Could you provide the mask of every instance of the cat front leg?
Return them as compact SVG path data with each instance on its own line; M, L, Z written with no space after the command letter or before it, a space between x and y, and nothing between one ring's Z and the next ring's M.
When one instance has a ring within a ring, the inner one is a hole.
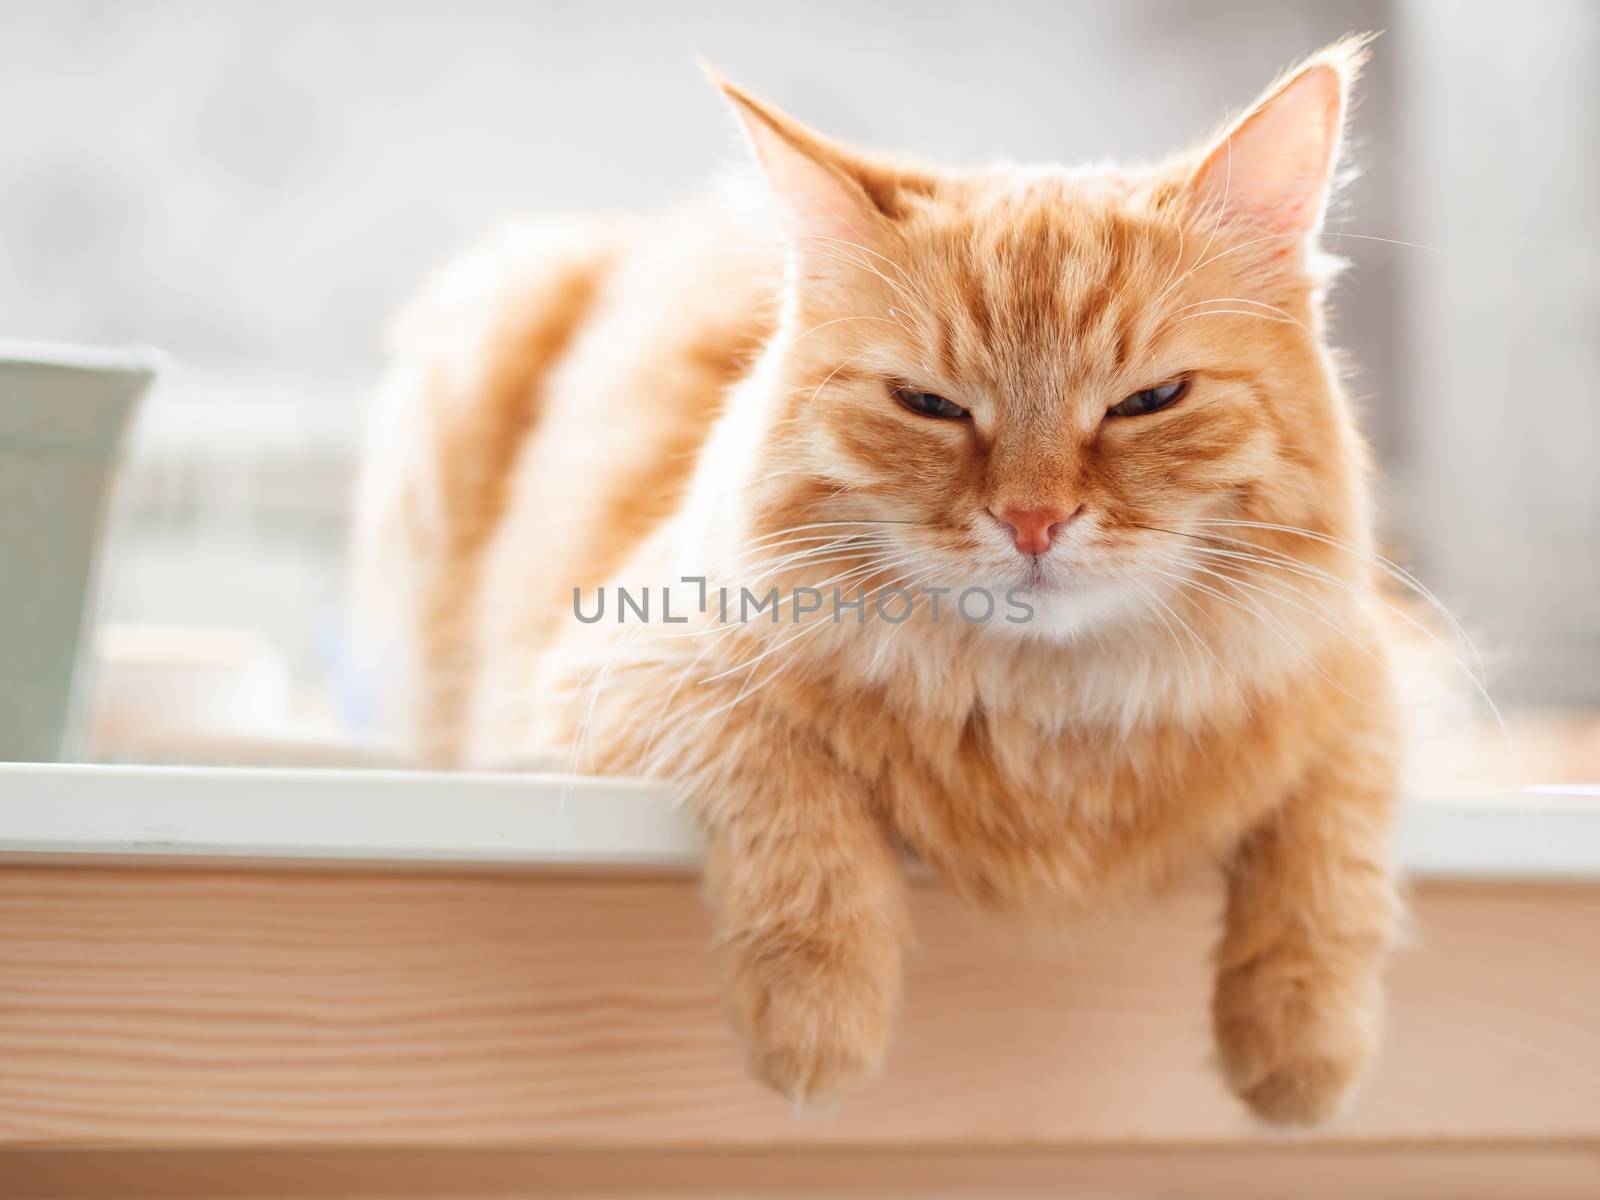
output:
M901 955L908 928L903 878L887 832L871 810L864 785L820 757L784 760L777 756L765 766L762 791L711 823L706 885L715 921L726 1003L745 1042L751 1071L762 1081L800 1102L832 1099L879 1067L887 1045L900 991Z
M1380 968L1401 910L1387 849L1396 788L1388 757L1364 745L1315 775L1245 840L1229 863L1225 929L1219 950L1212 1019L1222 1067L1229 1086L1265 1121L1288 1125L1313 1125L1334 1116L1375 1049L1381 1022L1382 996Z

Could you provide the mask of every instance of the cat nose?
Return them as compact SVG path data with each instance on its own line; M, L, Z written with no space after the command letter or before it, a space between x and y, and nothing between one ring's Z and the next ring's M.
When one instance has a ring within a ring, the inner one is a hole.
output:
M1050 549L1058 532L1084 510L1081 504L1071 511L1058 507L990 509L991 514L1011 530L1018 552L1030 556L1042 554Z

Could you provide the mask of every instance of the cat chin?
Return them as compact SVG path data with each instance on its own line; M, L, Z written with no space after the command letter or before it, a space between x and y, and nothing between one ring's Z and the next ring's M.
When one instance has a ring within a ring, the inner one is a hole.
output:
M1099 636L1135 615L1138 604L1138 595L1130 588L1106 581L1072 581L1050 580L1035 585L1022 594L1033 613L1027 621L995 621L995 632L1003 636L1037 639L1058 644Z

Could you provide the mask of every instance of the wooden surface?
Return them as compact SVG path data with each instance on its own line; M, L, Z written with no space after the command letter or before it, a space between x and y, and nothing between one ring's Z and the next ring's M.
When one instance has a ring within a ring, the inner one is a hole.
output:
M9 1200L213 1200L225 1197L340 1200L385 1196L406 1200L460 1200L465 1197L705 1197L808 1196L975 1197L983 1200L1019 1196L1193 1200L1594 1200L1600 1178L1600 1152L1585 1147L1453 1146L1326 1147L1279 1144L1247 1147L981 1152L960 1151L647 1152L627 1155L552 1153L318 1153L200 1152L154 1155L133 1152L0 1154L0 1181Z
M1208 1064L1206 963L1215 905L1209 892L1189 893L1116 920L1049 936L990 926L932 887L917 889L918 952L911 959L906 1008L886 1075L830 1114L801 1115L747 1080L715 999L696 884L687 879L292 874L11 868L0 870L0 1150L97 1147L282 1150L376 1148L519 1151L967 1148L984 1152L1158 1144L1220 1149L1250 1143L1260 1132L1222 1090ZM1498 1146L1600 1146L1599 887L1431 884L1415 892L1415 941L1392 966L1390 1030L1382 1060L1347 1117L1316 1144L1417 1146L1486 1138Z

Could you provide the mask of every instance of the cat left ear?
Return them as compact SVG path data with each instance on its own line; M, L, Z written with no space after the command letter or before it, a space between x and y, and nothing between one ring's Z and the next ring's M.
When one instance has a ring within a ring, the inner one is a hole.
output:
M1286 245L1297 245L1321 226L1339 157L1350 92L1367 54L1368 37L1355 37L1333 44L1290 71L1220 138L1190 177L1189 194L1213 218L1257 229L1265 236L1282 235Z
M892 203L892 182L843 147L746 92L703 63L701 67L732 105L773 195L785 233L792 239L840 240L868 245L887 216L886 206Z

